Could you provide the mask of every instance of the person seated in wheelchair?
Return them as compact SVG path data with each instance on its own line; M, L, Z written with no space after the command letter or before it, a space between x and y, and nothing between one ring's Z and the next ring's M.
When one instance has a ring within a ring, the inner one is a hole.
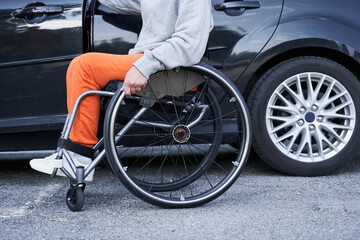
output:
M77 98L85 91L103 89L110 80L119 80L123 81L122 91L128 96L140 92L151 75L161 70L172 69L182 66L188 66L198 63L203 56L207 45L209 34L213 27L213 19L211 13L211 0L98 0L104 5L120 13L141 14L143 25L136 44L130 51L128 55L120 55L100 53L87 53L73 59L69 66L66 76L67 92L67 107L70 114ZM86 97L81 103L76 115L70 134L71 142L69 148L71 156L76 166L82 166L86 167L92 163L93 147L98 141L97 136L100 108L100 96L92 95ZM31 160L30 164L32 168L43 173L52 174L57 153L45 158ZM63 161L63 167L70 172L70 167L67 161ZM91 182L95 171L92 171L85 180ZM57 171L57 175L65 176L61 171Z

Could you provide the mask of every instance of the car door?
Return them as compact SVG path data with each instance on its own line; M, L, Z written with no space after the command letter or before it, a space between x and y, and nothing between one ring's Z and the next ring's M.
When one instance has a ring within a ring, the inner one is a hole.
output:
M256 1L212 0L214 21L215 25L209 39L207 57L211 60L212 64L226 74L234 82L238 80L243 72L269 40L276 28L281 14L283 4L283 0L260 0ZM93 26L93 50L112 53L126 54L129 49L136 43L137 35L141 28L141 20L140 16L130 15L123 15L117 14L104 6L97 3L95 8L95 12ZM240 83L237 87L242 88Z
M283 4L283 0L262 0L254 1L212 0L214 8L213 13L215 24L214 28L210 36L209 42L208 55L214 66L218 68L230 78L234 83L240 79L242 74L269 40L275 31L281 15ZM244 86L240 81L235 84L243 92Z
M35 2L30 0L2 0L0 7L0 94L0 133L33 131L57 129L63 124L66 112L66 86L65 82L66 70L71 59L83 52L82 41L82 0L40 0Z

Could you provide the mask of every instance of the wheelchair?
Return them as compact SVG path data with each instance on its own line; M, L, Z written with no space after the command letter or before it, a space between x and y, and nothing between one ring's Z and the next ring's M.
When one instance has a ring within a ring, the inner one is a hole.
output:
M112 172L129 191L139 198L151 204L165 208L176 208L195 207L209 202L220 196L235 182L245 165L250 150L251 140L251 126L247 107L241 95L235 86L228 78L204 62L191 66L162 71L152 75L143 89L135 95L127 96L118 89L114 92L110 91L88 91L79 96L74 106L72 114L68 116L60 138L67 141L80 102L84 97L94 94L110 99L107 106L103 127L103 136L93 148L96 153L92 163L87 167L76 167L67 149L61 147L57 148L57 158L67 160L72 170L72 174L60 165L54 169L53 177L59 169L70 179L70 187L66 195L66 203L70 210L75 211L81 210L84 204L85 178L103 159ZM117 81L120 86L122 81Z

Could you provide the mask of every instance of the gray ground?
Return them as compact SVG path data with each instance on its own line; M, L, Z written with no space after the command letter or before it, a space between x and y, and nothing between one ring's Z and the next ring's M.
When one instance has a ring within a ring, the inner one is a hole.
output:
M252 156L243 173L235 184L222 196L209 204L193 209L161 209L143 202L130 194L106 168L97 169L95 181L87 185L85 206L81 212L70 212L63 200L68 187L68 181L62 178L51 180L48 176L31 170L26 162L0 162L0 239L228 239L232 238L241 239L359 239L360 229L360 161L352 161L341 170L329 176L317 177L296 177L286 176L274 171Z

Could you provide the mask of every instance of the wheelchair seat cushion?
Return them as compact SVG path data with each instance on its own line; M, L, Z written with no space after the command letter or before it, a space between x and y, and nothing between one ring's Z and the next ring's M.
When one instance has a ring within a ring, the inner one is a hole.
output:
M195 72L180 68L175 68L177 69L160 71L150 76L147 84L139 93L135 94L142 97L147 97L151 99L159 100L165 96L169 96L178 97L201 84L201 83L205 81L205 77Z

